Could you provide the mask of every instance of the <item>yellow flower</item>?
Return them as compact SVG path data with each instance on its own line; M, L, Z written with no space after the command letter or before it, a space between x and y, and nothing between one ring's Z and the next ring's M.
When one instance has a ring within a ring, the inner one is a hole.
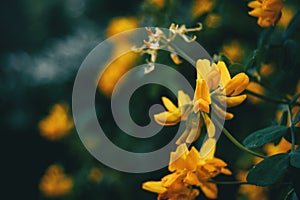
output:
M143 189L153 192L158 193L159 195L158 199L175 199L181 197L181 199L193 199L200 194L198 190L191 188L197 187L201 188L206 197L213 199L217 198L217 188L216 184L209 182L210 179L216 176L221 173L229 175L231 174L231 171L226 168L227 164L220 159L214 157L214 149L205 157L200 157L199 153L195 147L192 147L190 152L185 144L180 144L177 148L176 152L172 152L170 158L169 171L174 172L166 176L160 181L150 181L143 184Z
M265 145L264 145L263 149L267 154L269 156L276 155L274 154L284 153L291 149L292 146L291 143L290 143L283 138L282 138L280 142L276 145L273 144L275 143L269 143Z
M129 69L133 67L139 55L133 52L129 52L121 56L116 59L110 64L100 73L103 73L98 83L98 89L104 94L108 96L110 96L115 86L118 81ZM118 56L118 49L116 49L113 54ZM132 46L130 44L120 44L118 45L123 45L123 48L125 45L129 45ZM117 46L116 48L121 48L121 46Z
M187 118L187 116L189 104L191 100L189 96L182 91L180 91L182 90L178 91L178 107L175 106L172 102L172 101L165 97L162 97L162 99L163 103L167 110L167 111L157 114L154 115L154 118L157 123L166 126L174 125L176 124L181 120L186 120Z
M139 24L138 20L134 17L115 17L110 21L108 26L106 32L107 37L109 37L116 34L132 29L138 28Z
M253 185L245 184L244 185L240 185L238 192L239 194L246 195L248 200L268 200L267 192L267 188L265 187L261 187ZM237 175L236 176L237 180L242 181L246 181L247 173L246 171L239 171ZM244 199L242 198L237 198L240 199Z
M222 21L222 19L220 15L213 13L210 14L209 13L205 19L204 23L206 24L206 27L211 28L216 28L220 26Z
M97 183L102 179L102 172L99 168L95 167L91 168L88 176L89 180L91 180Z
M60 196L66 194L71 190L73 186L73 182L71 178L65 175L61 166L57 165L50 165L41 179L39 186L40 190L46 195L50 197L55 197Z
M248 7L252 8L253 10L249 12L249 15L256 17L258 17L258 19L257 23L262 27L275 26L275 25L280 18L281 14L281 11L283 7L283 1L281 0L257 0L248 3Z
M73 122L70 118L68 114L68 106L64 104L55 104L52 108L49 115L47 117L40 121L39 126L40 131L42 136L43 136L50 140L57 140L69 133L69 132L73 127Z
M225 44L224 44L221 51L227 56L234 62L238 62L242 61L243 58L245 53L242 47L242 46L238 40L233 40L229 42Z
M215 4L215 0L194 0L193 4L192 5L192 17L195 18L200 16L210 11L214 8Z
M167 109L167 111L154 115L154 118L158 124L168 126L177 124L182 120L187 120L186 125L186 129L179 139L177 140L176 144L187 143L191 143L199 137L201 128L204 121L209 137L212 139L215 134L215 129L214 125L208 116L210 112L210 106L212 107L215 114L221 119L229 119L233 118L233 114L226 112L222 107L222 103L226 103L228 108L239 105L246 99L247 95L239 95L247 86L249 82L249 79L247 75L243 73L238 74L231 79L230 75L224 62L214 63L211 65L209 60L203 59L204 60L199 59L196 64L197 70L197 75L196 86L192 103L188 95L181 91L178 92L178 108L166 97L162 97L163 103ZM218 102L212 104L212 98ZM221 106L217 104L221 102ZM207 140L211 142L212 140Z

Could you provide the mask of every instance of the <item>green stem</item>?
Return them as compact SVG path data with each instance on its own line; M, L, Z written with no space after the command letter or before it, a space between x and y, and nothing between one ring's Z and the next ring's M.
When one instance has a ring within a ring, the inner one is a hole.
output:
M210 179L209 182L217 184L227 185L231 185L238 184L238 185L245 184L252 184L244 181L217 181Z
M185 58L188 62L194 66L196 66L196 61L194 60L183 51L174 44L169 43L170 46L172 46L172 48L178 52L178 54Z
M243 145L231 135L231 133L217 121L214 123L218 125L217 126L221 129L222 129L223 132L228 139L239 148L244 151L254 156L260 157L262 158L266 158L267 156L260 154L251 150L247 148Z
M274 99L270 97L259 94L247 89L245 91L247 94L255 96L267 101L280 104L290 104L288 103L290 102L281 100L277 99Z
M295 150L295 137L294 130L292 122L292 114L291 109L289 105L287 105L288 109L286 110L288 110L289 118L290 127L291 137L292 143L291 152L292 154Z

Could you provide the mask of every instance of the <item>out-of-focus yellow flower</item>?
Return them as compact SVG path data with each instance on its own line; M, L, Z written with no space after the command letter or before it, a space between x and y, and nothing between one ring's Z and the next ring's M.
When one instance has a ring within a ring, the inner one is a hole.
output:
M55 197L60 196L66 194L72 189L73 185L73 180L69 177L65 175L62 167L58 165L50 165L41 179L39 186L39 189L46 195L50 197Z
M289 24L295 13L295 11L292 7L288 6L284 6L282 10L282 14L280 19L277 24L277 26L285 28Z
M248 200L268 200L267 192L267 188L258 186L245 184L246 185L240 185L238 192L239 194L244 195L248 197ZM236 176L237 180L242 181L246 181L247 173L246 171L239 171L237 175ZM237 198L240 199L244 199L242 198Z
M138 28L139 24L138 20L134 17L117 17L115 18L114 18L110 21L108 26L106 30L106 36L109 37L116 34L132 29Z
M169 171L174 172L166 176L160 181L150 181L143 184L143 189L154 192L159 194L158 199L185 199L194 200L199 193L198 189L193 189L193 185L194 186L200 187L205 196L209 198L213 199L217 198L217 194L218 190L216 184L209 182L210 179L216 177L219 173L230 175L231 171L225 167L228 165L222 160L214 157L215 149L212 149L209 154L205 157L200 157L198 150L194 147L189 151L185 144L180 144L177 148L176 152L172 152L170 158Z
M283 138L282 138L280 142L276 145L272 144L274 143L269 143L265 145L264 144L263 150L266 152L267 156L270 156L281 153L284 153L291 149L292 146L291 143L290 143Z
M260 69L260 75L264 77L268 77L269 76L274 72L274 68L272 64L263 64Z
M192 5L192 17L195 18L200 16L210 11L214 8L215 4L215 0L194 0L193 4Z
M52 108L49 115L47 117L40 121L39 125L39 129L40 131L42 136L50 140L57 140L68 134L71 129L72 129L74 124L73 123L72 119L69 117L68 112L68 106L65 104L55 104Z
M103 73L98 83L98 89L106 95L109 96L112 92L115 86L118 81L129 69L133 67L139 55L133 52L129 52L119 57L115 60L108 66L104 69L106 70L101 73ZM117 50L113 53L117 55Z
M175 106L172 102L172 101L165 97L162 97L162 101L167 110L167 111L157 114L154 115L154 118L157 123L165 126L169 126L177 124L180 120L185 120L187 119L188 105L191 101L190 97L185 93L183 91L179 90L178 93L178 107Z
M157 9L162 9L165 5L165 0L147 0L144 2L155 5Z
M263 95L265 92L264 86L263 88L259 83L254 82L250 82L248 86L247 87L248 90L257 94ZM262 99L258 97L254 96L250 94L248 96L248 101L254 104L260 104L262 101Z
M222 21L222 19L220 15L213 13L210 14L209 13L205 19L204 23L206 24L206 27L211 28L216 28L220 26Z
M245 53L245 52L242 46L238 40L233 40L224 44L221 51L227 56L234 62L241 62L244 57Z
M257 0L248 3L248 7L252 8L253 10L249 12L249 15L256 17L258 17L258 22L257 20L258 25L262 27L275 26L276 22L280 19L281 13L281 11L283 7L283 0Z
M100 182L101 178L102 180L102 175L103 175L101 170L99 168L95 167L93 167L92 169L91 167L88 177L88 179L93 181L97 183Z

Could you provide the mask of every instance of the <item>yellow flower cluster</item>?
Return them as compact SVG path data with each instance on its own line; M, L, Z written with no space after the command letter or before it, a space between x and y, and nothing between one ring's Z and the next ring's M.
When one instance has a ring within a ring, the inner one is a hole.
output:
M159 194L158 199L179 199L192 200L199 195L199 191L195 187L201 188L206 197L213 199L217 197L217 188L216 184L210 182L210 179L221 173L229 175L231 171L225 168L228 165L223 161L214 157L216 145L215 134L215 126L209 115L213 111L219 118L231 119L234 115L225 111L223 106L221 106L211 100L222 101L226 103L228 108L239 105L246 99L247 95L240 95L245 89L249 83L249 79L247 75L243 73L236 74L232 79L224 62L220 61L216 64L204 59L199 59L196 64L197 72L196 86L194 94L193 101L188 95L182 91L178 91L178 106L174 105L167 97L161 97L166 110L153 116L156 122L162 125L169 126L174 125L182 120L186 121L186 129L176 143L178 146L176 152L172 152L170 157L169 170L172 174L166 176L160 181L150 181L143 184L143 189L151 191ZM192 143L199 137L202 124L205 124L208 138L204 143L199 151L193 146L189 152L186 143Z
M40 190L47 196L51 197L55 197L67 194L72 188L73 186L73 180L69 177L65 175L62 167L58 165L50 165L41 179L39 186Z
M73 122L71 118L69 117L68 112L68 106L65 104L55 104L52 108L50 112L49 116L40 121L39 125L39 129L41 133L42 136L52 141L57 140L68 134L73 127Z
M146 190L153 192L158 193L158 200L163 199L176 200L180 199L185 200L194 200L199 194L199 190L195 187L201 188L202 192L209 198L214 199L217 197L217 187L215 183L209 182L211 178L216 176L221 173L223 174L230 175L231 171L225 167L228 165L220 159L214 157L214 150L209 153L206 157L200 157L199 153L195 147L192 147L190 152L185 144L180 144L177 149L176 152L172 152L170 158L169 171L173 173L163 177L161 181L153 181L145 182L142 187Z
M162 96L163 103L167 110L164 112L154 115L154 118L158 124L166 126L174 125L183 120L183 121L187 120L187 126L186 130L182 135L177 142L178 145L184 142L191 143L197 139L200 134L200 130L204 121L207 127L208 135L211 139L214 135L215 128L208 115L210 112L210 107L219 118L232 119L234 115L225 111L218 104L212 104L212 99L222 103L222 102L226 102L227 107L233 107L239 105L246 99L247 95L240 95L246 88L249 82L248 76L244 73L240 73L231 78L225 63L221 61L216 64L214 63L211 65L209 60L203 59L205 60L199 59L196 64L197 70L197 75L196 86L193 101L191 101L190 97L182 91L178 91L178 108L167 98Z
M193 1L192 10L192 17L195 18L200 16L210 11L214 8L215 4L215 0L195 0Z
M253 9L253 10L249 12L249 15L256 17L258 17L258 19L257 23L262 27L275 26L275 25L280 18L281 16L281 11L283 7L283 0L257 0L248 3L248 6Z

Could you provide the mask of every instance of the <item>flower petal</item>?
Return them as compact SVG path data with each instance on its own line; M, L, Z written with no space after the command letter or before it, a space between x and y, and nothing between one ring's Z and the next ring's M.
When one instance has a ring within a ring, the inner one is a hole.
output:
M220 84L221 77L219 68L217 66L215 63L213 63L211 69L207 75L208 76L204 77L207 82L208 87L210 91L214 91Z
M221 80L223 85L221 86L225 86L231 79L230 73L229 72L227 68L225 63L223 61L219 61L217 64L218 69L219 68L221 75Z
M176 124L180 121L181 117L180 110L176 110L175 112L169 112L167 111L157 114L154 115L154 118L157 123L163 126L171 126Z
M207 75L209 72L211 67L210 62L209 60L205 59L198 59L196 63L197 75L197 79L202 79L206 77L207 77Z
M200 157L205 159L207 158L209 158L214 155L211 154L214 154L216 143L216 139L212 138L208 138L203 144L200 150Z
M216 184L213 183L209 183L207 182L200 186L201 188L201 189L205 195L207 197L211 199L216 199L217 197L218 190Z
M244 94L244 95L235 96L231 97L226 97L226 103L228 108L236 106L242 103L247 97L248 96Z
M168 111L173 112L177 110L176 104L175 106L174 104L171 100L166 97L162 97L162 101L164 105Z
M235 96L239 94L246 89L246 88L249 83L249 77L244 73L240 73L235 76L225 85L226 95Z
M179 145L176 150L175 152L171 152L170 157L169 167L169 171L183 170L184 169L186 164L185 163L185 159L188 153L189 152L187 147L185 143L184 143L180 145Z
M160 194L166 192L167 190L164 186L163 188L161 181L149 181L144 183L143 182L142 187L145 191L146 190L156 193Z

